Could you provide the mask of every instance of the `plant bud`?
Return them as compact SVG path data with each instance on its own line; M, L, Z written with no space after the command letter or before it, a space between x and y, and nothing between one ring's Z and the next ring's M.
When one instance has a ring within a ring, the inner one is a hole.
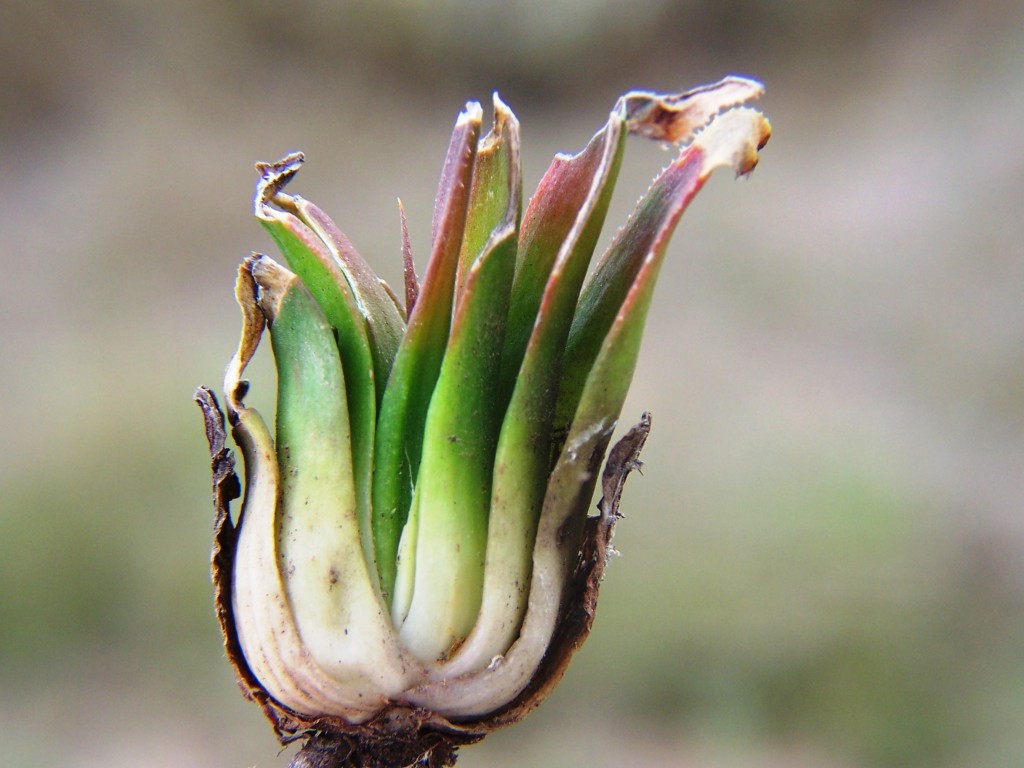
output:
M437 766L453 763L456 748L523 717L553 688L590 629L625 478L636 466L651 423L647 414L608 451L634 369L646 315L668 241L684 209L717 166L748 174L771 131L762 114L740 104L761 95L760 83L733 76L676 96L633 91L620 99L602 130L576 156L557 155L523 211L518 120L495 95L493 129L481 138L482 109L470 102L456 121L437 193L430 256L420 283L404 234L404 307L322 210L286 190L304 159L298 152L259 169L254 212L276 243L286 264L255 253L240 266L235 294L244 318L241 341L223 379L227 424L244 461L244 484L238 481L221 408L209 388L197 390L212 454L216 515L213 573L217 614L242 691L263 709L283 743L313 734L292 765L404 766L419 760ZM587 277L629 134L680 144L679 154L659 175ZM244 402L249 386L242 375L267 331L277 370L276 430ZM587 516L598 481L602 489L596 516ZM241 509L232 521L228 503L242 495Z

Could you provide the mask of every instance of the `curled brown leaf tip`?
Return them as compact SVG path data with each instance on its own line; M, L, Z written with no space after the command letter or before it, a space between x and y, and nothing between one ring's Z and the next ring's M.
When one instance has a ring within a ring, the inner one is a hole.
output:
M641 135L654 140L675 143L685 143L697 132L723 111L759 97L764 91L763 84L750 79L736 76L729 76L715 83L699 87L680 94L661 94L639 91L630 92L621 98L617 108L625 119L630 133Z
M255 202L255 207L257 214L262 206L268 205L279 192L294 178L304 161L304 155L300 150L289 154L274 163L256 162L255 167L260 176L256 189Z

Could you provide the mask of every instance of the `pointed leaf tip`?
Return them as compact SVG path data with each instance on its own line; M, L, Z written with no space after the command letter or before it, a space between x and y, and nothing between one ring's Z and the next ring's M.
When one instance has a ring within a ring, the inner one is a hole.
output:
M407 320L412 314L419 292L419 284L415 269L407 220L403 204L399 198L398 203L401 225L402 254L403 264L403 274L405 293L405 315Z
M486 253L495 238L502 239L511 230L517 230L520 217L522 196L519 123L512 111L494 94L493 128L479 140L472 175L471 188L455 286L456 302L460 303L471 270L476 261Z
M461 185L458 180L467 167L471 170L472 162L476 152L476 142L479 135L483 112L479 103L471 101L466 104L465 108L458 116L451 137L435 199L432 223L431 247L433 251L444 227L453 225L445 220L450 216L449 206L453 200L457 208L461 201L458 191L468 184L468 178ZM464 211L461 221L457 222L460 229L464 220Z

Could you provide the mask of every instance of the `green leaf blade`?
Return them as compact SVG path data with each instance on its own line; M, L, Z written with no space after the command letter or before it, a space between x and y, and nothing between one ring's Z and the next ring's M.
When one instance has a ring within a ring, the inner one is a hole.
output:
M377 425L373 487L373 534L377 565L383 592L387 598L393 593L398 543L411 505L413 480L419 468L427 410L440 370L450 328L456 274L467 213L469 193L482 113L478 104L470 103L456 122L439 185L434 216L431 257L384 393Z
M532 232L520 236L520 243L533 251L520 261L520 271L512 299L520 315L519 331L531 330L528 341L507 339L503 351L503 375L509 375L510 360L521 356L521 366L505 387L511 387L511 398L503 419L496 450L491 497L484 585L479 618L474 630L444 672L451 676L484 669L495 656L503 654L517 637L525 614L531 580L532 556L547 480L553 464L551 430L563 349L578 295L605 216L624 148L623 120L613 114L607 126L577 156L557 158L545 177L526 217Z
M356 306L366 323L373 363L379 404L405 328L405 322L398 308L382 282L333 221L314 204L300 197L295 197L292 202L300 219L315 232L331 253L347 283Z
M477 620L482 587L495 446L505 404L496 386L515 261L521 202L518 123L506 106L495 97L495 128L480 141L473 172L473 183L460 259L455 312L449 342L427 416L423 454L415 489L416 518L408 523L407 538L415 537L413 585L408 610L403 610L400 634L404 645L424 662L446 658L453 645L467 636Z
M515 230L511 227L497 233L491 245L471 270L427 418L423 453L416 484L419 517L415 561L415 581L410 609L399 633L404 645L423 661L444 659L454 644L467 636L477 620L483 584L494 455L502 408L494 384L500 361L501 339L516 245Z
M703 184L702 159L699 153L684 150L681 156L662 173L641 200L633 214L603 256L581 294L567 342L555 419L556 429L568 427L573 419L588 376L625 301L632 290L644 265L653 260L654 275L648 270L645 276L652 280L656 276L667 241L687 204ZM631 372L624 382L613 387L624 394L631 379ZM612 403L617 398L610 393Z
M318 236L295 215L271 206L267 196L276 193L297 171L298 163L287 164L287 158L279 164L260 166L264 175L258 189L256 211L258 218L277 245L289 266L301 279L334 331L338 353L344 361L344 387L351 426L351 446L356 478L357 500L365 554L370 563L374 555L371 523L371 481L373 470L373 451L377 404L373 356L364 321L348 283L334 259Z
M715 169L731 165L739 175L748 174L757 163L758 151L770 138L770 126L761 113L749 108L737 108L718 116L697 137L655 180L602 258L581 294L567 343L562 385L556 410L556 427L572 423L599 354L603 354L613 327L621 323L636 326L642 331L650 296L669 241L685 209ZM631 379L636 353L624 342L618 342L622 347L619 379L608 378L603 392L609 412L617 416Z
M312 295L296 275L264 256L249 261L252 278L259 287L257 300L269 327L278 377L278 397L276 451L280 477L278 506L273 531L278 566L287 596L287 604L301 640L301 648L331 680L343 685L372 713L407 686L417 671L404 660L375 583L373 566L363 552L342 364L332 329Z
M622 159L626 133L622 128L622 119L613 113L606 127L595 136L582 151L573 156L557 155L542 178L523 216L502 366L501 381L506 396L511 395L550 276L564 244L575 226L579 229L573 242L577 255L575 262L581 259L585 271L603 224Z

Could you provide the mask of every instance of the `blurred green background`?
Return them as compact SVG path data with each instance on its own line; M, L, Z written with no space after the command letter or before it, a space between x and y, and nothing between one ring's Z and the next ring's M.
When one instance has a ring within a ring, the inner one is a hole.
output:
M0 762L37 768L285 766L261 713L237 695L210 606L208 458L192 390L200 383L217 385L238 337L233 271L248 250L272 247L251 215L252 163L302 148L309 159L295 189L325 208L393 285L400 280L397 195L406 205L420 267L427 251L432 199L451 124L464 101L499 91L523 123L526 187L532 188L555 151L576 151L599 128L618 94L630 88L676 90L738 72L764 79L775 135L750 181L716 177L691 207L672 242L624 421L655 414L644 475L631 479L595 632L555 694L523 724L464 751L461 766L969 767L1024 766L1024 261L1020 233L1024 184L1024 5L1017 2L672 2L668 0L259 2L0 1L0 261L5 279L0 301ZM633 142L609 221L621 222L669 153ZM255 402L268 404L273 372L264 359L253 373Z

